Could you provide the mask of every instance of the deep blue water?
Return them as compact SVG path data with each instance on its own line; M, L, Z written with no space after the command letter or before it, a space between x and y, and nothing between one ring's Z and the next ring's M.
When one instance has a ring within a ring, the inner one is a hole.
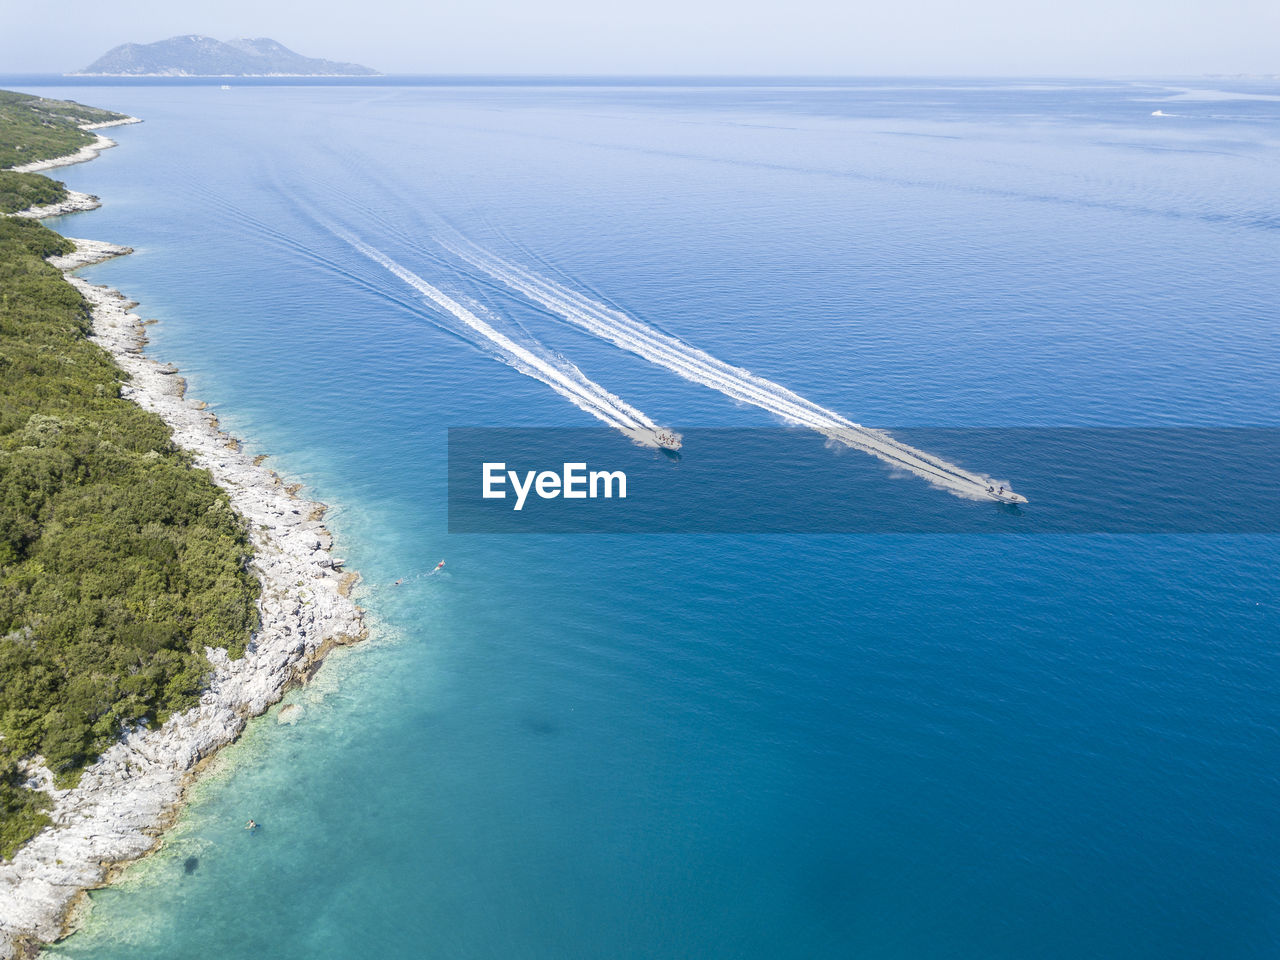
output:
M1183 91L1211 83L861 81L787 84L206 86L149 84L32 88L145 117L117 134L121 147L58 175L106 200L104 209L55 224L62 232L131 244L137 253L86 272L140 300L156 356L176 362L226 426L325 501L376 627L373 642L334 658L314 686L289 696L304 712L293 727L266 717L221 756L163 850L96 895L86 929L53 952L70 957L1010 958L1264 958L1280 954L1279 615L1276 537L1075 535L489 536L446 533L446 429L463 426L598 426L584 411L464 337L440 310L345 239L354 237L451 296L477 302L510 335L541 343L657 422L685 428L776 425L774 418L582 333L446 251L437 240L458 236L865 424L915 427L1280 425L1280 84L1234 86L1248 98ZM912 489L928 511L983 509L884 470L896 504ZM972 466L1003 476L998 444ZM447 573L418 579L444 556Z

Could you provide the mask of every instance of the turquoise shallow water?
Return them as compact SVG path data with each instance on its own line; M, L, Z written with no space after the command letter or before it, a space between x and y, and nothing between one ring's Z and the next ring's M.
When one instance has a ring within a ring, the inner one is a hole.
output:
M109 86L39 89L145 117L96 162L63 171L69 185L103 195L104 209L58 223L63 232L130 243L138 252L87 272L141 300L156 356L175 361L226 426L325 501L377 628L374 640L327 665L294 726L267 718L220 758L163 850L95 897L85 930L51 952L66 957L956 957L1272 957L1280 948L1276 752L1280 720L1275 538L1262 536L465 536L446 533L445 439L448 426L592 426L596 421L544 385L502 363L344 237L352 234L434 286L480 303L507 333L540 341L661 424L769 427L771 417L587 336L443 251L436 238L457 234L863 423L926 426L1277 425L1280 207L1275 171L1280 87L1249 87L1268 99L1169 99L1179 85L895 82L814 85L468 86ZM932 509L951 498L886 470L884 483L915 484ZM445 556L446 574L416 579Z

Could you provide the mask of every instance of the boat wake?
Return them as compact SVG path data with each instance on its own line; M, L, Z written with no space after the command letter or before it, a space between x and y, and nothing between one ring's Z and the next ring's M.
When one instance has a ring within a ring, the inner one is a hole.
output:
M808 400L781 385L730 364L600 302L487 251L472 242L456 237L441 237L437 241L452 254L578 328L737 401L757 406L790 423L807 427L840 444L871 454L892 466L919 476L937 487L964 498L1020 503L1026 499L989 477L972 472L896 440L884 431L868 428Z
M590 379L574 364L535 341L521 343L497 329L481 315L485 308L473 303L466 304L436 287L383 252L343 229L331 226L329 230L356 250L404 282L454 321L449 329L520 372L543 383L581 409L644 446L674 450L680 447L680 436L673 431L659 426L643 413Z

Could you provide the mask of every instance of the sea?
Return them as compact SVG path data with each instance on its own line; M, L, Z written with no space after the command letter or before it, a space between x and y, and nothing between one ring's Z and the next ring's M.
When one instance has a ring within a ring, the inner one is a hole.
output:
M1080 430L1206 431L1280 428L1280 81L1213 78L1143 80L387 78L348 82L101 82L8 77L5 85L133 114L146 122L109 131L120 146L54 175L104 200L100 210L51 222L62 233L131 245L134 254L83 271L139 301L154 356L175 363L228 430L322 502L371 624L370 641L332 656L318 675L216 757L158 851L88 898L78 932L46 952L56 958L482 958L986 960L1280 957L1280 545L1274 524L1238 522L1276 509L1276 483L1242 494L1226 468L1196 483L1236 510L1216 526L1131 532L1104 519L1065 533L1035 526L1070 486L1105 495L1112 444L1077 444L1068 484L1025 452L1026 436ZM649 477L697 476L699 430L717 430L719 463L734 461L733 430L817 437L708 369L759 379L858 425L950 433L945 456L1028 496L1017 508L965 498L820 437L815 451L861 477L849 508L866 530L750 524L753 484L784 474L799 514L815 491L759 442L740 447L742 521L623 531L466 530L451 522L450 429L590 431L600 465ZM679 458L634 443L618 426L628 416L685 434ZM982 518L958 533L945 517Z

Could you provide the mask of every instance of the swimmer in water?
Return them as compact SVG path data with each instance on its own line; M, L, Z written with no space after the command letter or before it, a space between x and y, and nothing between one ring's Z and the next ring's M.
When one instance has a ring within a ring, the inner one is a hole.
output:
M249 831L255 831L258 826L254 820L252 818L246 822L245 829Z
M401 585L403 582L403 578L402 578L395 581L394 585Z

